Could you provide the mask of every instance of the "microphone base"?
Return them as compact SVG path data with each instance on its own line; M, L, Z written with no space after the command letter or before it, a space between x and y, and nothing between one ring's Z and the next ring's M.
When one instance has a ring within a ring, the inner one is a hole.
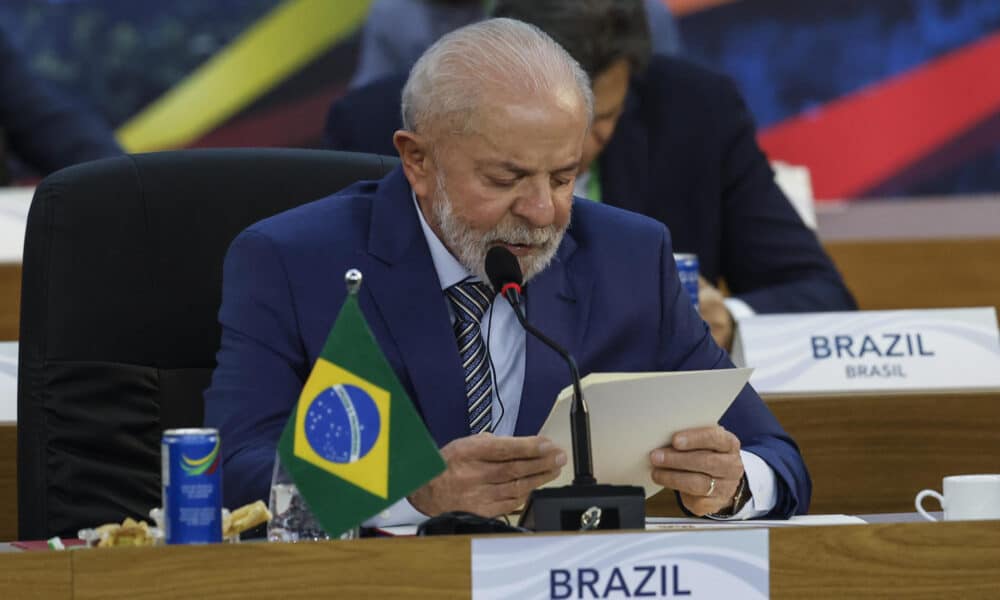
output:
M536 531L581 531L581 518L584 512L594 506L601 510L600 523L594 530L645 529L645 493L643 487L633 486L596 484L592 485L571 485L562 487L537 489L532 492L519 521L519 526Z

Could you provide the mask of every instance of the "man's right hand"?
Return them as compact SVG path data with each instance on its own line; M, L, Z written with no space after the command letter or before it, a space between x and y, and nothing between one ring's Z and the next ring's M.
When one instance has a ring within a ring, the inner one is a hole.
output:
M441 453L447 464L446 471L412 494L408 500L420 512L431 516L450 511L465 511L488 517L509 514L525 503L532 490L556 478L567 459L566 454L547 439L539 436L523 437L495 436L491 434L478 434L454 440L442 448Z

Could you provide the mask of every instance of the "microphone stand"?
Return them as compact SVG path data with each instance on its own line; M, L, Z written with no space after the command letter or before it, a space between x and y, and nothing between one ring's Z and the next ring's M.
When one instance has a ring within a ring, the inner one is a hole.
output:
M593 475L592 448L590 436L589 412L584 398L578 369L575 360L567 351L526 321L520 303L520 285L507 283L500 292L510 304L524 329L562 357L570 369L574 394L570 411L572 446L574 466L574 479L572 485L555 488L535 489L530 495L519 522L521 527L538 531L573 531L597 529L645 529L645 493L643 488L636 486L597 484Z
M590 436L589 411L582 392L580 375L575 361L570 354L527 321L524 315L514 290L508 290L506 297L511 304L517 318L524 329L562 357L569 367L574 393L570 410L572 449L574 465L574 485L591 485L596 483L593 473L592 446ZM516 300L511 300L512 295Z

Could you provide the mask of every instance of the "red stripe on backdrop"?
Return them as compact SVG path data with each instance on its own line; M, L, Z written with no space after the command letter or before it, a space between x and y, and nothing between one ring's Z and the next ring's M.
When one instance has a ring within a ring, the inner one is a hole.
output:
M670 10L675 17L680 17L699 12L734 2L735 0L661 0Z
M282 103L272 108L256 111L228 122L199 139L188 147L241 147L245 146L300 147L315 144L322 138L327 112L334 99L342 95L343 85L337 84L323 88L305 97Z
M872 189L947 142L1000 110L1000 34L994 34L981 41L961 48L911 71L866 88L768 128L760 133L760 143L771 158L808 166L811 170L814 193L820 199L854 198Z

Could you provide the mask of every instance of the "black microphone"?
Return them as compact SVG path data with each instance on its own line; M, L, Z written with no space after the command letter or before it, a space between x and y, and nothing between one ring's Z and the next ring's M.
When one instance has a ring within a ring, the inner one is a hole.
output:
M510 251L501 246L495 246L488 251L485 261L486 273L494 289L510 303L520 323L525 330L562 357L569 367L574 394L570 411L572 448L574 467L574 485L591 485L596 483L593 473L592 449L590 435L589 412L582 391L578 368L574 359L565 349L545 335L526 320L520 305L523 277L518 260Z
M573 484L559 488L536 489L531 493L519 523L523 527L540 531L603 529L645 529L645 500L643 488L636 486L601 485L596 483L593 473L589 415L576 362L566 350L528 323L521 308L523 276L517 258L503 246L495 246L488 251L485 261L486 273L494 289L510 303L517 318L525 330L562 357L570 368L574 394L570 412L574 475Z

